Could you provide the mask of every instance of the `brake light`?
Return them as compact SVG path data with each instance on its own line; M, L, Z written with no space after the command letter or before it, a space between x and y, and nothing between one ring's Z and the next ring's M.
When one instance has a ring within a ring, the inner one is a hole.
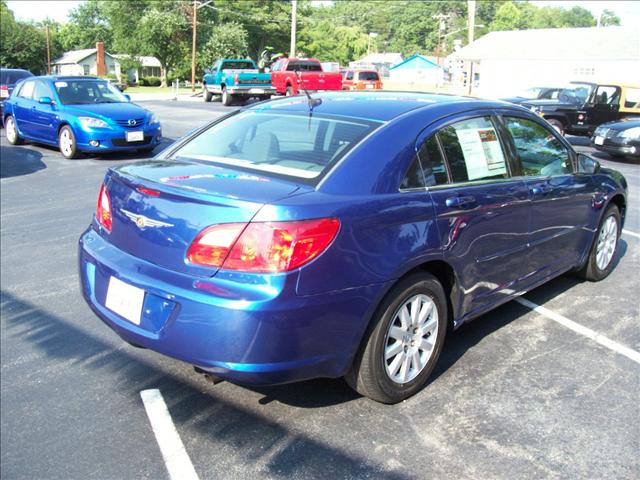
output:
M0 98L5 98L9 97L8 86L4 85L3 85L1 86L0 87Z
M140 186L135 189L139 192L150 196L156 196L156 197L160 195L160 192L156 190L151 189L141 186Z
M263 222L244 224L226 224L209 227L199 234L189 248L187 256L192 263L238 271L270 273L290 271L300 267L317 257L329 247L339 230L340 222L336 219L317 219L302 221L280 222Z
M239 82L239 75L236 73L234 76L234 83L238 84Z
M99 223L110 233L112 229L112 218L110 200L107 190L104 184L101 187L98 199L96 211L96 217Z

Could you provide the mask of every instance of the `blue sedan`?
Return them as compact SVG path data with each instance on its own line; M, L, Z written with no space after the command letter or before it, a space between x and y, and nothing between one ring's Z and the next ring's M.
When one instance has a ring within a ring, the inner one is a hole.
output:
M29 78L18 84L5 104L3 113L7 139L13 146L27 140L59 147L63 156L70 159L75 158L84 152L97 154L112 151L132 151L151 152L161 141L161 126L156 115L130 102L128 96L124 95L107 81L93 77L42 76Z
M395 404L422 389L435 366L448 332L569 270L593 281L604 279L613 269L627 205L627 183L623 176L578 153L544 120L520 106L461 97L389 92L334 92L307 99L300 96L260 103L234 112L188 136L150 161L109 169L100 188L95 216L78 243L82 294L95 313L126 341L192 364L199 371L243 384L275 384L320 377L344 377L355 390L377 401Z

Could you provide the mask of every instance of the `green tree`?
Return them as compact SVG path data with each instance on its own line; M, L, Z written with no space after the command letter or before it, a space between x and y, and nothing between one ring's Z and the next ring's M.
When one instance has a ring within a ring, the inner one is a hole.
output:
M499 30L516 30L526 28L526 18L523 18L519 8L511 1L506 1L497 10L490 28L492 31Z
M13 13L3 0L0 4L0 65L9 68L19 68L26 69L35 74L46 73L46 43L44 29L40 26L31 22L15 21Z
M605 8L602 13L600 18L600 22L602 26L619 26L621 22L619 17L615 15L615 13Z
M243 26L236 22L225 23L212 28L210 38L200 51L198 57L201 68L209 66L219 58L242 58L247 56L248 52L248 43L247 32Z
M368 45L368 37L361 27L338 25L334 22L327 20L323 20L314 25L314 28L308 28L302 31L297 43L298 50L304 55L317 58L323 61L337 61L341 64L344 65L353 60L362 56L366 53Z
M112 35L113 37L109 19L105 10L105 2L97 0L90 0L81 4L69 13L69 21L61 27L59 40L62 47L65 51L95 47L96 42L104 42L107 49L111 49Z

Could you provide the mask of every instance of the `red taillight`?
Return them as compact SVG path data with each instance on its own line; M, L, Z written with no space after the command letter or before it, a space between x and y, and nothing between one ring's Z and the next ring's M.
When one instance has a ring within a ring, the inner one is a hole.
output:
M104 184L101 187L98 199L96 211L96 216L98 221L107 231L111 232L112 228L112 218L110 201L108 193L106 188Z
M234 76L234 83L237 84L239 83L239 75L236 73Z
M8 86L4 85L3 85L1 86L0 87L0 98L4 98L9 97Z
M187 256L192 263L238 271L271 273L289 271L300 267L320 255L331 243L337 234L340 224L338 219L318 219L314 220L283 222L264 222L244 224L226 224L209 227L199 234L189 248Z

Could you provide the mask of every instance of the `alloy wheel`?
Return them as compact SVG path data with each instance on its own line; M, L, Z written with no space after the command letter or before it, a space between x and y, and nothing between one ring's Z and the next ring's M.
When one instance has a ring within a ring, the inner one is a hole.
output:
M393 382L403 384L415 379L425 367L434 352L438 328L438 313L434 300L428 296L423 294L418 294L407 299L396 312L386 335L384 353L384 362L387 375Z
M603 224L600 230L596 251L596 262L598 269L605 270L613 258L616 246L618 234L618 227L616 218L613 216L609 216Z

